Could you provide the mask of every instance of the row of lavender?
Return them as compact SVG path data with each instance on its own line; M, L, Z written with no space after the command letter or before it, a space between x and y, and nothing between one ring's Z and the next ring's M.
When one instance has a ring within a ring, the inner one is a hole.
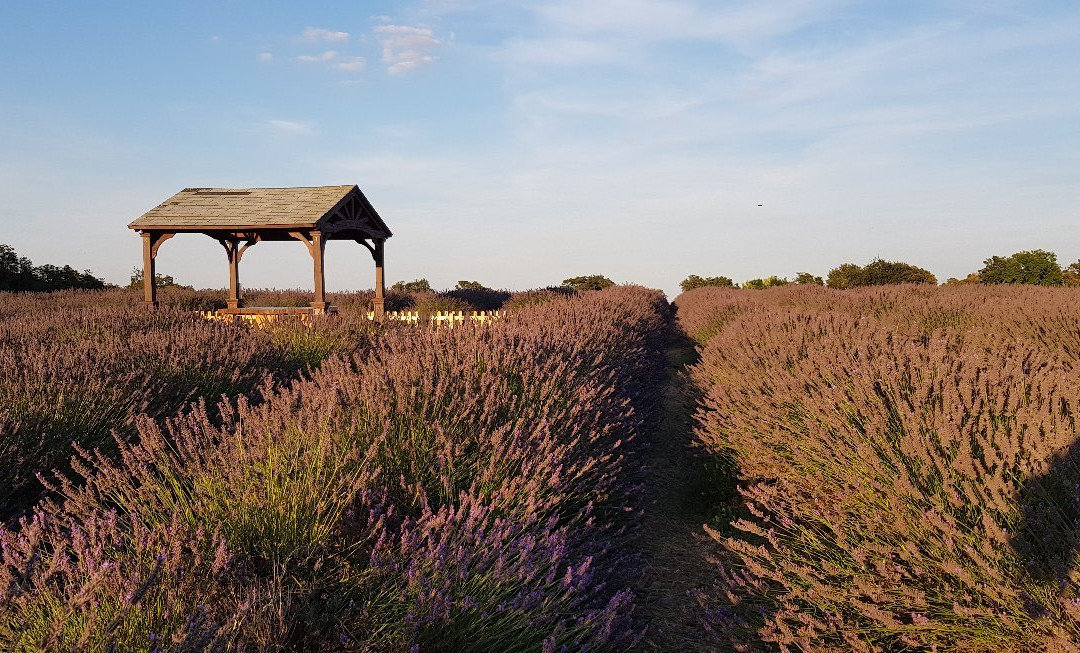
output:
M330 298L341 310L337 319L308 325L288 321L258 330L206 322L194 312L224 306L224 292L168 288L161 291L162 309L153 313L143 310L140 292L131 290L37 294L0 294L0 522L22 514L41 498L43 488L35 476L58 468L64 471L75 447L112 449L112 430L119 430L124 438L133 434L133 420L138 414L166 417L191 401L205 399L213 405L223 395L249 394L262 383L293 378L307 366L316 365L333 353L351 353L368 346L373 328L365 316L371 307L372 292L333 293ZM455 296L391 293L387 300L391 309L435 310L476 306L506 305L519 308L548 301L560 295L551 291L538 290L511 294L483 289L461 291ZM257 290L248 292L251 301L259 305L300 306L310 301L310 292Z
M640 433L655 416L667 304L658 292L625 287L537 305L487 327L446 330L389 329L377 335L375 344L346 357L331 357L302 380L265 387L256 402L242 398L165 419L137 418L138 443L120 441L118 455L86 454L74 466L76 480L57 480L54 497L17 526L0 532L0 648L83 650L570 650L623 648L637 637L626 587L637 563L625 552L626 537L637 521L634 467Z
M114 429L125 439L134 433L134 418L143 413L157 418L171 415L189 402L204 399L214 404L224 395L248 394L264 383L286 379L335 352L349 352L367 345L373 328L365 321L345 319L313 325L281 324L264 331L206 321L191 312L172 308L151 312L130 301L129 293L67 292L48 295L0 295L0 522L24 512L40 499L42 488L35 475L65 468L75 447L111 449Z
M717 546L717 584L701 594L702 622L718 644L742 650L919 650L1012 651L1077 650L1080 639L1080 492L1080 450L1075 413L1080 405L1080 297L1075 291L1035 288L887 288L842 292L811 288L781 289L753 295L716 289L694 290L676 299L682 325L704 345L693 375L704 393L697 436L709 451L734 458L741 484L736 520L709 533Z

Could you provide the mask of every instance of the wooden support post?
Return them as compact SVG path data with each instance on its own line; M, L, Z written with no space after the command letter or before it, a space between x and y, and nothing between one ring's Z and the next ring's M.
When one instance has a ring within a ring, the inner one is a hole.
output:
M218 238L226 252L229 265L229 288L227 298L227 307L230 309L236 309L242 306L240 295L241 294L238 272L238 268L241 252L239 245L239 240L235 238Z
M325 313L327 306L325 295L324 262L325 241L322 232L314 230L311 234L311 244L310 251L313 259L314 269L314 298L311 304L316 313Z
M375 274L375 297L373 301L373 309L376 320L381 322L385 320L385 290L384 249L385 239L375 239L373 242L373 257L376 265Z
M157 306L156 285L155 251L154 233L145 231L141 233L143 245L143 272L144 306L151 308Z
M156 257L159 248L162 243L175 235L171 232L144 231L140 232L143 242L143 268L144 305L151 308L157 306L156 283Z
M239 308L241 305L240 293L241 293L238 275L239 258L236 251L236 243L234 242L232 247L228 254L230 268L229 273L229 293L227 301L229 308Z

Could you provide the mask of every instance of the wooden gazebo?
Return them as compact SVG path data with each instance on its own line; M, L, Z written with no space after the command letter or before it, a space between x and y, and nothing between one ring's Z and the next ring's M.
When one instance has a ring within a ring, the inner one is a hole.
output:
M161 243L179 233L201 233L216 239L225 249L229 266L228 312L244 311L238 271L240 261L247 248L261 241L301 241L306 245L314 265L314 296L310 310L322 314L326 309L323 259L326 242L330 240L353 240L367 248L375 261L375 296L373 309L378 320L384 316L384 241L393 234L356 185L314 187L229 189L223 188L186 188L128 225L141 234L143 245L144 304L156 307L155 259Z

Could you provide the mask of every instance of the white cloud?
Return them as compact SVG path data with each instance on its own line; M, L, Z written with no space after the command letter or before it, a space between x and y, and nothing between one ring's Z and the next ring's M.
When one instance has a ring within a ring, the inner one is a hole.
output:
M261 62L271 62L273 59L273 54L270 52L262 52L258 54L258 60Z
M397 25L382 25L374 28L374 32L382 47L382 61L388 65L388 73L394 75L416 69L434 62L435 58L431 53L432 49L444 43L435 38L431 28Z
M333 50L329 50L317 55L300 55L297 59L302 62L309 63L328 63L336 59L337 55L337 52Z
M713 3L694 0L550 0L526 7L539 22L533 36L507 40L494 52L499 60L516 65L563 66L606 64L645 69L656 63L655 49L671 44L704 43L717 44L754 59L774 50L778 39L802 29L834 19L838 11L852 0L774 0L768 3L737 2Z
M340 56L338 52L333 50L329 50L317 55L301 55L297 57L297 60L304 63L324 64L335 69L346 72L358 72L364 70L366 66L366 61L363 57L355 56Z
M314 133L314 125L311 123L277 119L272 119L267 121L267 125L276 133L284 135L308 135Z
M539 6L536 11L543 20L567 32L617 35L624 39L639 41L685 40L690 39L726 41L734 45L743 45L784 34L827 17L830 9L845 4L845 0L776 0L766 3L727 4L722 10L683 0L559 0Z
M364 58L360 57L347 57L332 65L337 69L348 72L355 72L364 70L366 63Z
M302 31L302 40L310 42L343 42L349 40L349 33L342 31L335 31L323 28L317 28L309 26Z
M625 55L612 44L578 38L553 37L532 39L515 39L504 44L498 53L500 60L516 63L548 65L574 65L619 62Z

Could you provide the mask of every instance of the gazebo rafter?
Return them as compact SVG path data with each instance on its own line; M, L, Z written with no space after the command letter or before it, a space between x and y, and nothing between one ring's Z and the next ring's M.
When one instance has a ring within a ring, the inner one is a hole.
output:
M239 264L246 250L259 242L298 240L306 246L313 263L314 297L310 307L314 313L323 313L329 308L325 296L324 259L326 243L330 240L352 240L367 248L375 263L375 294L373 309L378 320L384 317L385 279L385 240L393 234L356 185L293 188L186 188L128 225L141 234L143 247L144 303L156 307L155 260L161 243L179 233L199 233L215 238L224 248L229 268L228 310L241 310L243 303L239 274Z

